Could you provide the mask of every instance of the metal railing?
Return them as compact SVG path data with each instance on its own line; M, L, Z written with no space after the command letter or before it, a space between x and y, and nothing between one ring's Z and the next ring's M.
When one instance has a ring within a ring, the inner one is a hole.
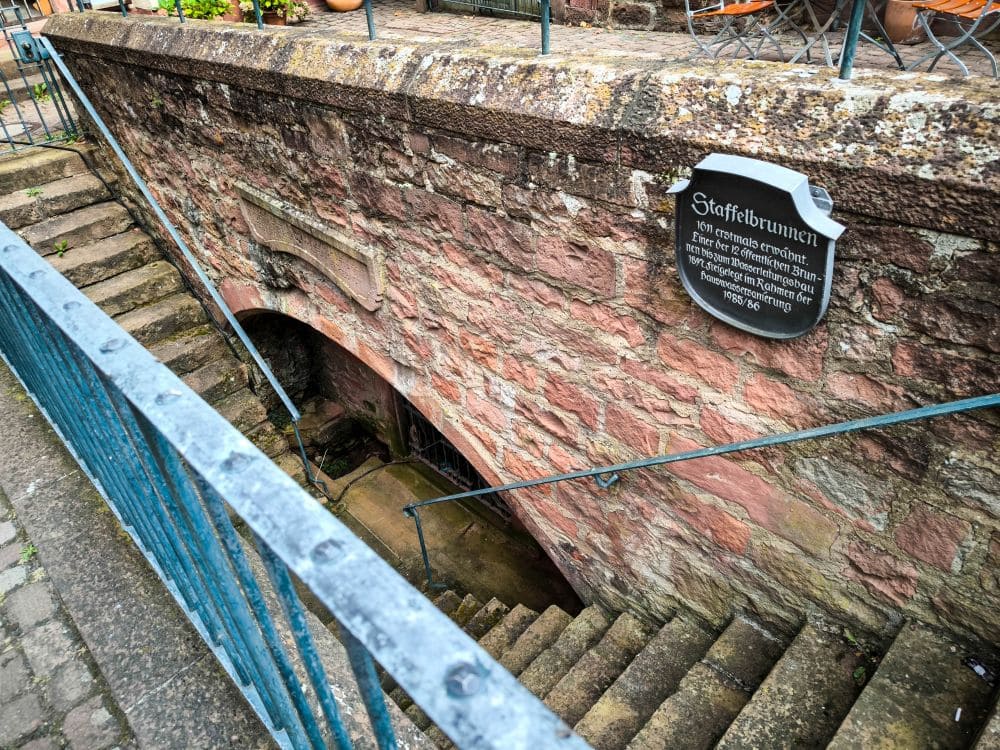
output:
M384 750L397 745L372 656L460 748L587 748L586 744L472 640L180 380L13 233L0 224L0 352L280 746L288 748L350 748L343 707L333 695L290 575L295 574L335 616L378 746ZM267 576L258 577L254 558L229 520L227 506L251 531Z
M102 118L65 64L61 57L47 38L35 38L28 33L18 32L16 48L19 58L26 63L37 61L45 63L53 62L61 75L104 139L117 157L162 226L177 247L221 314L277 396L288 413L307 481L326 495L327 491L325 483L316 477L308 458L299 428L301 414L234 314L228 306L175 226L167 216Z
M987 395L860 419L847 421L805 430L775 434L739 442L671 454L661 455L615 464L468 491L408 504L401 511L414 520L428 585L436 590L442 587L434 581L427 547L419 514L420 509L437 504L475 498L485 495L580 479L593 479L600 488L607 489L619 481L621 473L660 466L678 462L818 439L917 421L975 410L1000 406L1000 393Z

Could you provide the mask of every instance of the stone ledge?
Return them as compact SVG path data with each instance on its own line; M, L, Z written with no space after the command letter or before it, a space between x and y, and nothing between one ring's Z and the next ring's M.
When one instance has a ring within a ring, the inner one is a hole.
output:
M858 71L852 82L839 82L832 70L747 62L691 65L616 57L595 61L554 54L543 58L515 48L465 49L450 45L368 43L360 36L290 30L261 32L249 26L195 21L182 25L166 18L121 18L104 12L53 16L44 31L67 55L82 54L191 78L200 78L344 109L386 116L427 126L658 174L696 163L706 152L721 151L773 160L806 172L835 195L838 210L991 240L1000 240L1000 228L994 216L1000 184L1000 147L993 136L1000 124L1000 107L992 80L955 81L939 75Z

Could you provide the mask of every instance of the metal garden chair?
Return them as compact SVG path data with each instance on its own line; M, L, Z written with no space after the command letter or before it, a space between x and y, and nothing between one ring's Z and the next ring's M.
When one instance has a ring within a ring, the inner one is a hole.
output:
M935 49L906 68L911 70L934 58L927 70L931 72L942 57L947 56L957 64L965 75L969 76L969 69L954 50L967 45L982 52L989 60L994 78L998 78L998 63L993 53L980 40L1000 25L1000 0L921 0L913 4L918 10L918 20ZM937 19L958 28L958 35L946 42L933 33L931 23Z
M735 46L734 58L739 56L741 50L745 49L750 59L756 59L765 43L770 42L776 49L780 59L784 59L780 44L765 21L775 5L775 0L749 0L745 2L731 2L720 0L702 8L692 9L691 0L685 0L685 9L689 31L702 53L716 60L730 45ZM711 40L706 41L697 34L695 27L695 22L712 21L721 23Z

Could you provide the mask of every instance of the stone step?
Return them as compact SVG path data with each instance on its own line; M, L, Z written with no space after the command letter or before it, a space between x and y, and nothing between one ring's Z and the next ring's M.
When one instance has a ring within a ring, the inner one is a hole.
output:
M301 485L305 483L306 478L304 468L299 457L289 452L275 459L276 465L293 479Z
M207 403L214 403L244 387L249 383L247 366L241 362L233 355L229 354L206 364L183 377L184 382L203 398Z
M116 322L141 343L148 347L187 329L205 324L208 320L205 311L195 298L187 293L178 293L152 304L118 316Z
M652 750L662 748L708 749L714 745L750 699L752 694L784 651L786 642L746 619L736 617L709 649L705 657L686 674L675 691L660 705L628 746L629 750Z
M18 191L40 186L62 178L85 173L89 171L79 154L61 150L40 148L19 154L13 154L0 160L0 195L6 195Z
M982 729L972 750L1000 750L1000 694L999 692L988 720Z
M508 606L495 597L489 601L469 619L464 628L465 632L471 637L477 641L483 637L506 616L510 610Z
M266 411L259 398L246 387L226 397L213 405L216 410L237 429L251 439L250 430L266 421L267 417Z
M434 605L443 613L449 616L458 609L461 604L462 600L454 591L449 589L436 596L433 600Z
M519 680L527 689L540 698L544 698L547 694L582 656L597 643L611 625L611 621L598 606L590 606L582 611L563 631L552 645L538 656L519 676Z
M534 620L538 618L538 613L522 605L518 604L512 609L485 635L479 641L480 645L495 659L499 660Z
M806 624L716 746L721 750L742 750L749 747L825 747L862 689L855 671L866 665L866 658L838 635L826 632L816 625Z
M517 640L501 657L500 664L513 674L517 676L539 656L543 651L552 646L573 619L572 617L556 605L551 605L519 636Z
M619 616L596 645L585 653L575 665L562 677L545 698L545 703L570 726L575 725L597 701L604 692L653 637L654 631L628 612Z
M456 624L463 628L467 625L473 616L483 608L482 604L473 594L467 594L462 600L457 609L452 613L451 617Z
M684 676L704 655L712 643L714 636L686 617L675 617L658 632L575 726L575 731L597 750L623 750L664 700L674 692Z
M240 431L259 449L272 460L291 452L283 436L267 418L255 427ZM226 396L219 401L212 405L218 410L220 405L230 397ZM259 401L258 397L250 392L254 397Z
M107 314L114 317L146 305L153 303L178 292L184 288L182 278L174 266L164 260L158 260L141 267L89 286L83 290L85 295Z
M160 258L161 254L150 237L137 229L133 229L77 248L60 256L53 254L48 257L48 261L77 287L82 289L88 286L140 267Z
M162 342L150 348L150 352L162 363L177 375L185 375L212 361L232 354L223 337L212 327L208 325L184 331L181 335Z
M72 211L47 219L23 229L21 233L26 242L42 256L46 256L58 253L56 246L66 242L63 252L67 253L86 244L124 232L132 226L132 220L128 212L119 203L107 201Z
M55 216L100 202L109 200L111 196L99 178L88 172L11 193L0 197L0 220L10 228L16 230Z
M876 747L913 748L935 748L941 750L960 750L970 746L986 720L991 704L992 686L962 662L968 653L952 641L920 625L907 624L898 634L889 650L829 744L830 750L847 750Z

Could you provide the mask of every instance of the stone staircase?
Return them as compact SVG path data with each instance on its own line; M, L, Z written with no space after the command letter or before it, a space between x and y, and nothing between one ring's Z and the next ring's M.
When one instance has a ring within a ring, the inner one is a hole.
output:
M690 613L681 612L657 628L628 613L615 615L592 605L573 617L554 605L540 613L493 599L486 603L446 590L434 603L598 750L794 748L920 748L1000 750L1000 719L995 686L996 653L986 647L974 649L916 622L903 626L881 659L863 649L844 629L809 621L791 639L740 615L718 634ZM247 366L234 354L179 274L76 153L40 149L0 161L0 219L23 236L40 253L288 472L302 481L301 466L249 387ZM441 748L451 747L449 740L387 675L382 687L414 723ZM970 655L988 666L978 675Z
M305 477L298 457L291 452L284 436L271 423L259 398L249 387L248 367L238 358L175 268L158 249L150 236L135 226L128 211L116 201L79 155L69 151L40 148L0 160L0 220L19 233L32 247L147 348L287 472L301 482Z
M882 748L897 750L922 748L992 750L1000 749L1000 718L995 687L964 662L969 654L961 643L919 624L909 623L900 630L881 660L860 646L844 628L807 622L791 640L743 616L735 617L721 633L715 633L692 615L681 612L657 629L628 613L613 615L593 605L574 618L553 605L540 614L520 605L510 608L495 599L485 604L446 590L434 603L597 750L828 748L839 750ZM450 742L390 679L382 684L411 720L442 748L452 747ZM997 654L978 652L976 657L988 661Z

